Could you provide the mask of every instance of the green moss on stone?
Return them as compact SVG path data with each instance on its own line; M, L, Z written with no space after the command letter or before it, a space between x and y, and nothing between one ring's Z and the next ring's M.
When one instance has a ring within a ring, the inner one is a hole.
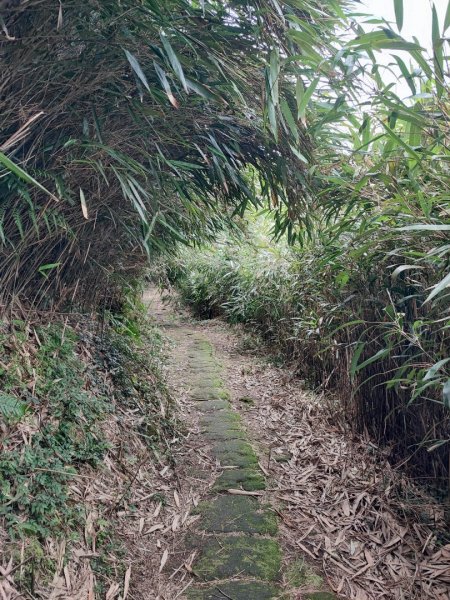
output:
M245 396L239 398L239 402L243 403L247 405L251 405L251 406L255 405L255 401L252 398Z
M209 401L204 401L198 404L197 409L201 412L210 412L217 411L230 408L229 402L222 400L207 400Z
M281 591L277 586L264 582L253 581L247 582L232 581L230 582L225 582L203 589L198 587L192 588L186 593L186 597L190 600L224 600L228 597L234 600L280 600L283 596Z
M206 340L202 340L198 339L193 342L193 343L191 347L196 352L203 353L209 356L213 356L213 346Z
M323 578L319 575L308 565L302 559L290 564L286 571L286 580L291 587L303 587L320 589L323 585Z
M231 395L228 390L221 388L218 392L219 396L224 400L231 400Z
M215 415L205 415L201 420L201 425L205 427L212 424L237 424L241 423L241 419L239 415L232 411L224 411L219 414Z
M252 447L247 443L241 440L224 440L226 441L217 442L212 451L215 458L218 459L223 466L236 466L242 468L250 468L254 466L258 463L258 459Z
M246 439L246 435L244 431L237 425L231 424L213 424L203 429L203 437L210 441L218 441L229 440Z
M205 581L230 578L238 575L242 577L254 577L268 581L277 581L280 575L281 565L281 551L277 542L271 539L261 539L245 536L235 536L237 537L206 538L198 539L195 544L195 548L203 548L200 557L193 567L194 572Z
M238 468L240 469L225 470L216 481L213 488L216 491L225 491L230 488L234 489L239 488L249 491L263 490L266 486L264 477L261 472L254 469L246 468Z
M204 402L218 400L222 400L218 392L212 389L204 388L193 388L189 396L193 400L199 402Z
M239 532L250 534L258 534L275 535L278 528L277 519L273 511L267 510L261 510L261 506L257 500L253 498L241 496L223 495L211 501L201 503L194 513L201 515L200 528L208 532L220 532L224 533Z

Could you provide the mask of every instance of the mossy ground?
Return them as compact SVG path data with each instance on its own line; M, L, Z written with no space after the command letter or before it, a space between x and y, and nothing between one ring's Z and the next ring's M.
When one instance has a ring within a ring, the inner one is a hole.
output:
M280 579L281 573L281 550L279 544L274 539L258 538L245 535L225 537L218 539L214 537L206 537L196 541L195 546L202 546L201 557L193 567L195 573L202 579L207 581L218 580L236 577L254 577L266 581L276 581Z

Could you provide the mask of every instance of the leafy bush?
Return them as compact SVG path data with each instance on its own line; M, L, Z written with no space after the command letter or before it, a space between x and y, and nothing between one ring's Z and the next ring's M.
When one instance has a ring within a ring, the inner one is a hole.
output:
M27 3L7 2L2 11L1 71L4 75L0 108L0 299L5 305L18 300L44 305L108 306L118 300L124 284L142 275L148 258L171 248L178 241L211 236L249 203L261 202L242 172L251 164L261 181L260 191L265 198L285 197L284 183L288 169L298 169L298 160L276 124L276 114L281 114L279 103L262 93L261 75L266 72L269 86L283 84L279 66L279 47L296 51L299 43L286 38L287 25L277 1L261 0L257 2L177 0L137 3L133 0L60 3L33 0ZM317 0L283 2L290 18L312 21L308 46L326 49L339 13L336 1L326 8ZM299 143L305 153L308 144L306 132ZM296 185L299 195L306 186Z
M43 538L51 532L73 527L80 518L79 507L69 501L68 484L83 463L96 465L102 458L106 447L104 438L99 428L99 422L111 408L102 395L90 393L85 390L84 368L75 352L77 337L74 332L58 324L35 328L35 334L39 340L39 345L32 360L23 360L19 350L27 348L25 324L19 334L20 341L16 339L18 352L8 359L12 362L1 378L3 387L9 390L8 398L15 399L17 406L24 407L21 417L28 421L32 432L28 443L24 445L10 444L6 435L0 460L0 489L1 505L0 516L5 518L10 534L16 537L33 533ZM34 417L38 414L50 414L37 429ZM9 413L6 417L7 432L13 425ZM32 392L27 384L28 378L32 379ZM20 418L15 418L15 424L20 428Z

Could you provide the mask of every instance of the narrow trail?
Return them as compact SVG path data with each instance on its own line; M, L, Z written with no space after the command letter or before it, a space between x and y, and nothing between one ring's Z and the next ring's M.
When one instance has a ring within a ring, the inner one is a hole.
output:
M450 600L450 545L446 536L445 514L441 505L390 465L385 450L352 431L326 397L310 392L288 369L271 364L252 338L218 320L198 321L172 303L164 303L156 290L149 290L145 297L151 314L170 342L168 379L179 420L180 442L174 451L173 476L158 485L168 500L152 530L157 538L141 558L143 589L153 591L140 596L154 600L432 600ZM148 577L149 556L155 572Z
M182 367L184 375L183 384L195 409L199 427L198 440L203 449L215 462L219 469L217 477L194 511L199 517L195 530L190 532L185 541L186 549L195 553L192 569L196 582L181 596L190 600L266 600L288 598L281 584L284 562L278 536L278 519L276 507L269 505L264 497L268 481L252 436L247 429L240 414L233 404L231 395L223 381L223 368L216 355L214 343L196 322L185 318L170 306L163 304L157 292L150 291L146 298L156 321L172 342L170 364L176 373ZM305 600L333 600L336 596L323 589L323 580L318 576L307 593L301 597Z

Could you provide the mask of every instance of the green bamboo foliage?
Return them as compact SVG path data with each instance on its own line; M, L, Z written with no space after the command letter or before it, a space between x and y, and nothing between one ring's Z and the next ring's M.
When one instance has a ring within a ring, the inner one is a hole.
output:
M19 298L50 304L77 301L98 304L121 277L136 276L152 254L168 250L176 242L210 236L249 205L276 201L284 206L289 202L286 181L299 168L297 155L307 152L308 136L295 134L295 148L286 135L285 119L291 118L287 102L279 103L277 94L285 75L275 66L293 50L293 42L285 36L291 21L310 22L310 52L326 52L326 41L336 23L336 11L323 11L321 2L288 1L228 2L181 0L136 2L112 0L99 3L61 2L59 7L49 0L16 5L11 3L1 14L5 37L0 40L2 48L2 88L0 118L0 256L3 306ZM272 74L270 98L276 109L269 125L266 121L266 97L260 78L266 67ZM308 181L305 177L296 184L297 197L308 198ZM250 185L245 174L250 166L260 182ZM42 278L42 265L58 264ZM276 128L284 129L282 139L275 134ZM295 132L294 116L288 127Z
M230 239L200 253L183 253L172 266L171 276L177 281L184 297L204 316L222 314L231 320L255 325L312 385L333 389L351 422L391 447L393 460L407 461L428 484L431 480L443 490L448 486L450 402L449 230L450 137L448 44L449 10L444 24L439 22L436 8L432 7L432 56L417 44L401 37L405 6L395 1L396 22L391 27L383 21L371 31L348 13L341 18L356 33L332 44L318 59L307 43L309 29L301 26L287 33L288 38L304 43L302 56L273 55L266 72L266 86L272 90L274 73L289 73L290 86L278 86L279 100L270 99L274 110L279 108L278 132L288 136L291 147L301 153L300 177L307 177L314 195L305 202L305 195L271 212L272 234L277 238L286 230L292 249L273 245L250 226L250 243L241 245ZM384 82L383 72L386 53L390 56L389 65L408 97L403 99L396 88ZM295 146L306 125L311 148Z

